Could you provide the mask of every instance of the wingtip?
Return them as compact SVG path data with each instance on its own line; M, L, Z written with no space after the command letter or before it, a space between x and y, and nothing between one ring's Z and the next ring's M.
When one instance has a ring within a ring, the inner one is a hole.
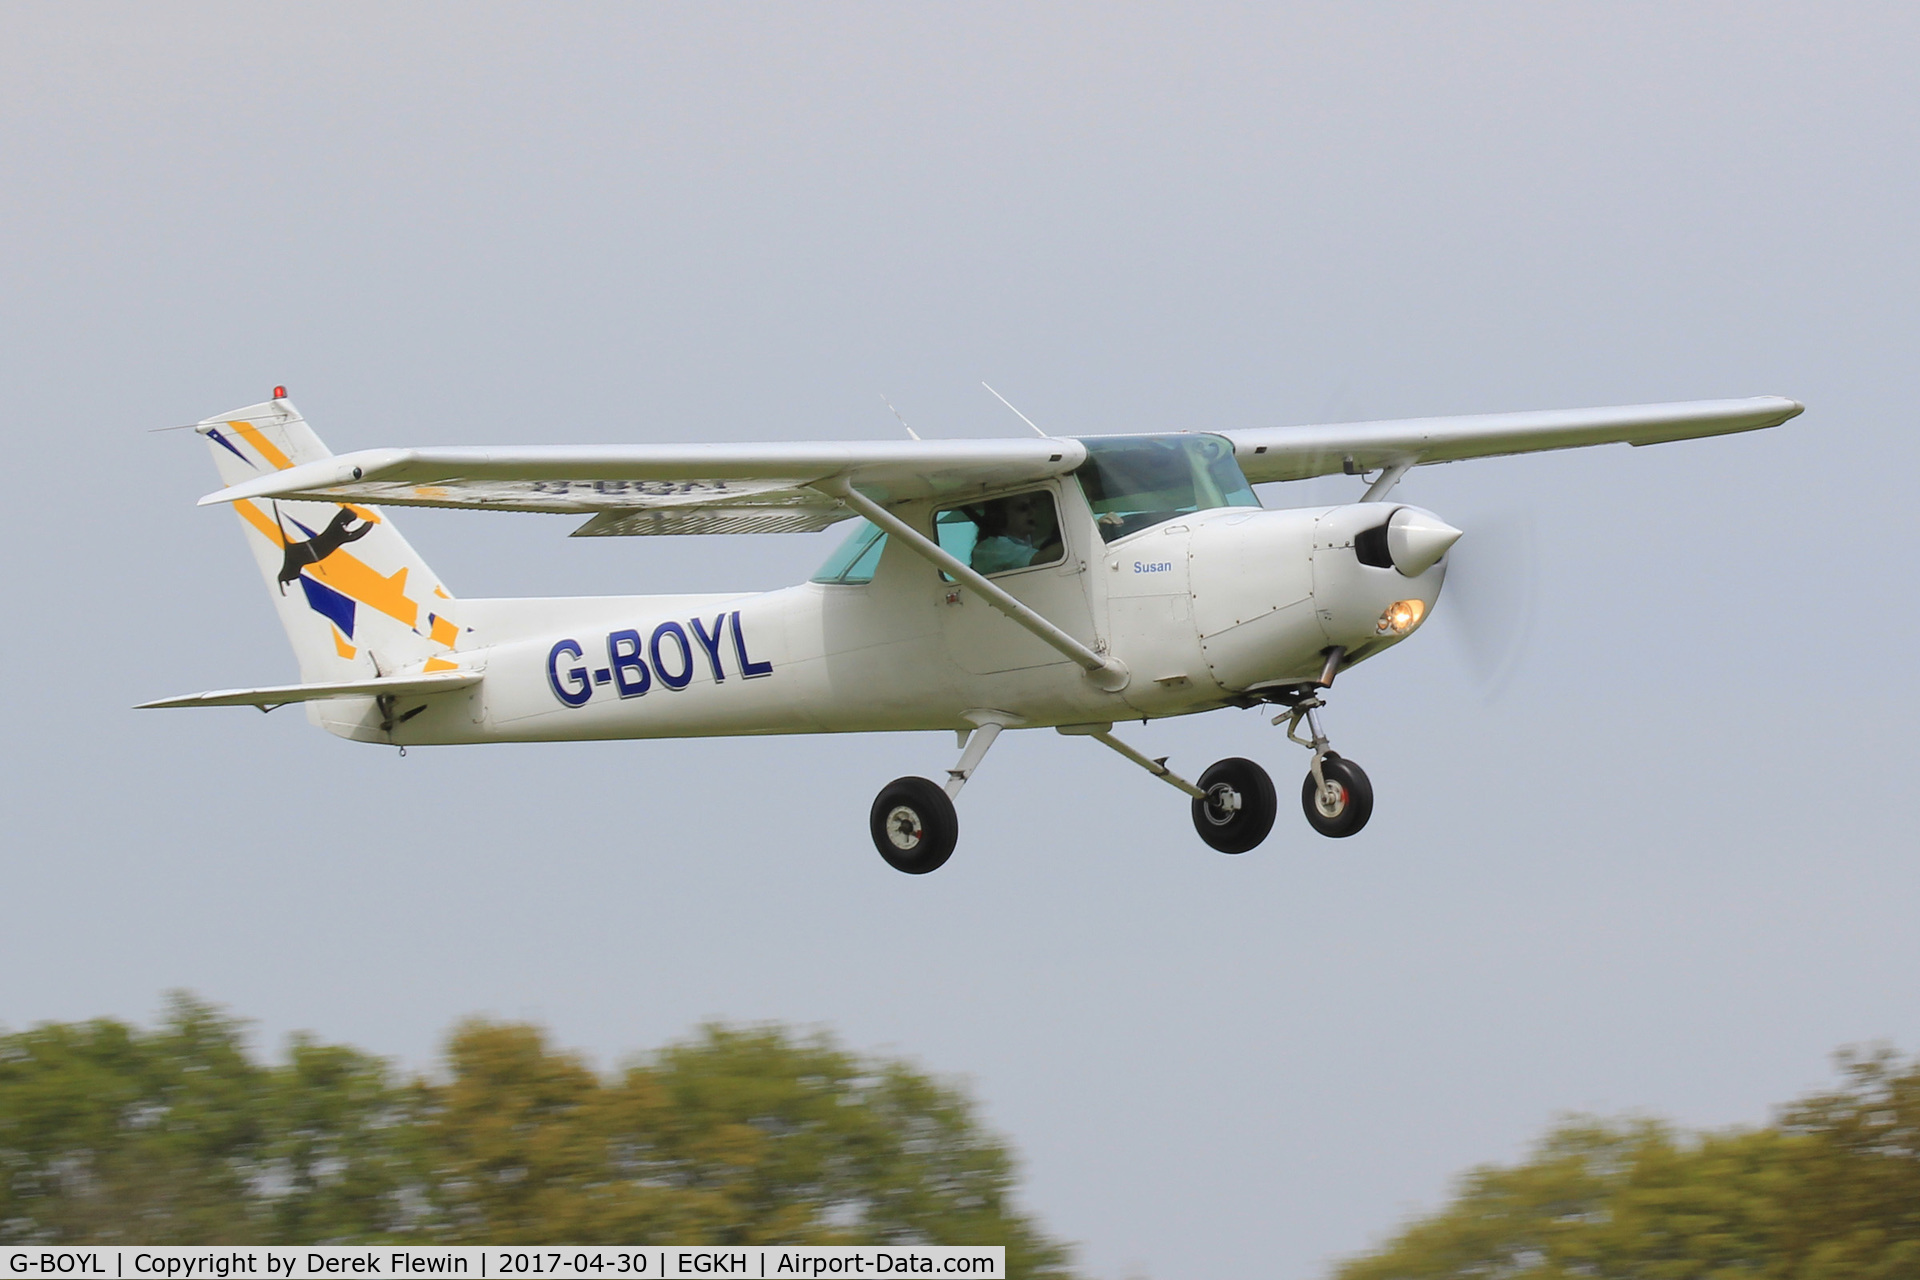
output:
M171 709L190 705L199 699L208 696L204 694L172 697L154 700L133 705L132 709Z
M1784 396L1766 396L1759 399L1768 404L1773 411L1764 425L1771 427L1781 425L1805 413L1805 405L1801 402Z

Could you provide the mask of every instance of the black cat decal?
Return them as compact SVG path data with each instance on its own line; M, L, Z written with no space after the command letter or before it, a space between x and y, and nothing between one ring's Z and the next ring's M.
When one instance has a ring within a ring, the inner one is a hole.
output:
M350 528L357 517L351 510L342 507L325 529L298 543L286 538L284 524L281 525L284 554L277 580L283 595L287 584L296 580L304 567L320 562L344 545L365 536L375 525L370 521L362 521L357 528ZM312 532L299 525L303 532ZM276 506L276 521L280 515Z

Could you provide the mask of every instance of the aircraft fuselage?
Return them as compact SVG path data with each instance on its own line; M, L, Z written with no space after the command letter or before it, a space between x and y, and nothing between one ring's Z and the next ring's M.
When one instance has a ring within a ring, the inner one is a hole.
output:
M1401 508L1391 502L1304 509L1223 508L1188 514L1105 543L1077 484L1055 484L1066 551L1059 563L997 576L1005 589L1095 650L1118 658L1128 671L1126 687L1111 693L971 591L902 546L887 546L868 583L809 583L764 593L459 601L466 636L447 660L485 676L470 688L383 707L370 698L309 703L314 720L343 737L401 745L968 728L985 711L1030 726L1086 724L1187 714L1259 699L1261 689L1313 680L1337 645L1349 666L1405 638L1382 621L1396 603L1431 610L1445 576L1444 559L1412 577L1366 554L1365 537ZM925 527L935 507L902 513Z

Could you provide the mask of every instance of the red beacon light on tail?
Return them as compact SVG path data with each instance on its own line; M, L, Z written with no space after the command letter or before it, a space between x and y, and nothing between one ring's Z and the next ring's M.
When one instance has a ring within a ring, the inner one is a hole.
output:
M285 386L275 386L273 390L273 399L278 400L284 399L288 396Z

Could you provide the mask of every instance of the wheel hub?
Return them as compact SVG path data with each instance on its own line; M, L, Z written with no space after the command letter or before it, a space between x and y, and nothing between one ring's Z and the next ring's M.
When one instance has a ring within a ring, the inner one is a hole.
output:
M1229 824L1242 808L1243 801L1239 791L1226 783L1217 783L1208 790L1205 805L1206 818L1214 825L1221 826Z
M1329 778L1316 794L1316 806L1322 815L1330 819L1339 817L1347 807L1348 793L1345 787L1336 781Z
M900 851L910 851L919 845L924 833L920 817L910 806L895 806L888 814L885 825L889 840Z

